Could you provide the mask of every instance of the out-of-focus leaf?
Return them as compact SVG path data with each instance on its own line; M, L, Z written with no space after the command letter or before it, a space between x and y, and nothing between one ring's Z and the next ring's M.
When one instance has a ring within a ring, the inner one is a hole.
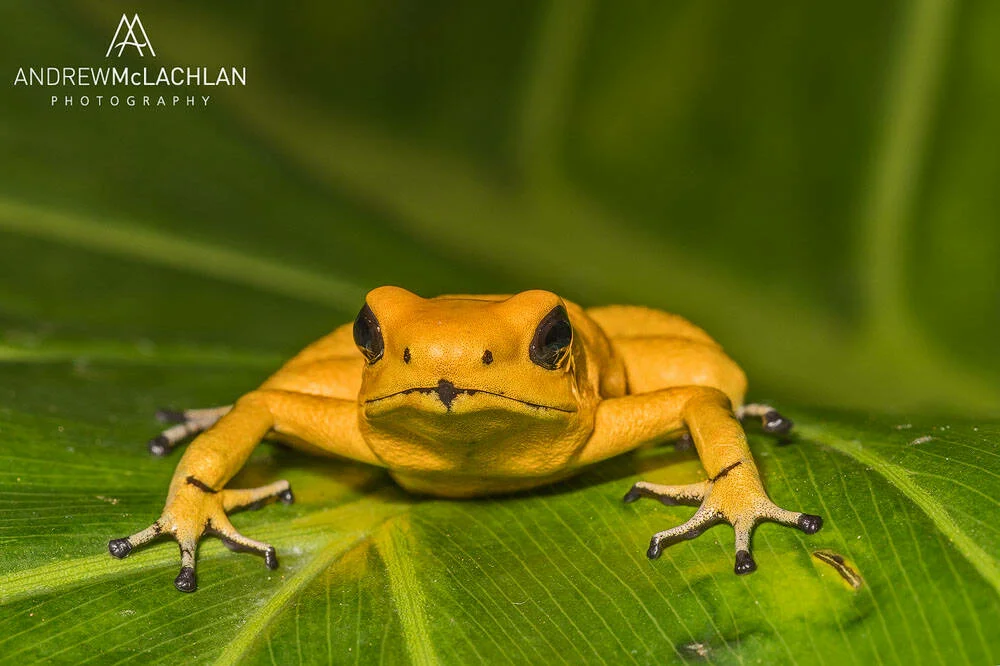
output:
M490 1L462 11L333 4L299 9L185 2L142 9L161 64L246 63L251 78L246 88L213 89L207 109L49 109L48 90L15 88L1 113L7 159L0 163L0 217L3 311L16 333L107 336L52 296L109 254L132 259L129 284L106 295L132 341L252 343L287 352L324 329L330 317L286 302L301 299L347 316L362 291L382 283L401 283L423 294L552 288L582 303L637 302L683 313L713 331L746 367L761 394L801 402L898 411L932 405L940 413L996 415L1000 397L999 357L992 353L997 317L996 207L988 142L1000 135L995 114L980 112L995 87L988 53L998 17L989 5L973 4L958 12L939 1L775 10L765 20L753 11L697 3L682 8L560 1L543 8ZM33 27L11 32L0 53L12 67L43 62L96 63L127 3L79 0L58 14L42 2L5 7L4 24ZM219 313L197 277L263 290L256 313L234 307L210 323L200 313ZM289 323L250 338L237 323L257 316ZM189 321L175 313L177 292L192 293ZM178 270L177 288L163 286L162 268ZM64 258L66 246L87 250Z

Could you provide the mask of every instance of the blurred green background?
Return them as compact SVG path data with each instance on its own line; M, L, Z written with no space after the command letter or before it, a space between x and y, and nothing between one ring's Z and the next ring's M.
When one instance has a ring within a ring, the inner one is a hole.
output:
M871 410L1000 415L1000 356L996 352L1000 291L1000 4L984 0L833 4L685 2L325 2L149 2L24 0L0 5L0 60L7 82L0 114L0 357L66 356L257 357L280 359L355 314L366 289L390 282L423 294L549 288L583 304L639 303L679 312L708 329L748 370L752 398ZM18 66L247 65L248 86L201 90L213 96L208 108L50 107L50 94L101 94L100 90L13 87ZM139 13L157 56L105 60L104 55L122 12Z

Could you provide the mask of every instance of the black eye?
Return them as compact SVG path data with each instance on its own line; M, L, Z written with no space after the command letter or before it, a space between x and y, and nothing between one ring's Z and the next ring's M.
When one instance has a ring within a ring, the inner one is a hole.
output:
M366 302L355 320L353 331L354 341L370 364L379 360L384 352L384 342L380 326L374 314Z
M568 356L568 352L572 339L572 328L565 309L561 306L556 306L543 319L537 328L529 348L529 355L533 363L547 369L554 370L561 366Z

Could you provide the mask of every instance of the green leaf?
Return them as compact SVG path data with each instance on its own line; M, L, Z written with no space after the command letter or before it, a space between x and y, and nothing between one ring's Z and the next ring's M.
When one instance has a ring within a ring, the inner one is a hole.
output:
M825 664L996 663L1000 656L1000 428L1000 411L1000 357L995 352L1000 200L995 195L1000 118L993 109L1000 14L989 2L952 8L940 0L775 8L693 3L487 2L417 12L380 3L320 3L290 11L277 4L180 0L141 8L160 64L247 63L252 81L245 89L215 89L211 107L195 110L49 108L48 90L12 88L0 109L0 611L0 662L215 662L814 663ZM457 502L408 497L380 470L263 445L232 484L243 488L288 477L298 502L236 515L237 528L278 546L279 570L206 539L199 551L199 592L185 596L172 589L179 559L173 543L152 544L120 562L107 555L106 540L133 532L158 517L176 458L151 460L145 449L156 408L222 405L254 387L296 349L353 317L367 288L398 283L425 295L547 287L583 304L640 303L682 313L713 332L749 372L753 397L774 399L799 425L787 444L753 432L750 439L770 494L782 506L821 514L827 523L815 536L765 524L755 534L756 574L733 576L733 535L724 525L649 562L644 555L650 534L684 521L692 509L620 501L634 480L682 483L703 478L697 458L666 445L614 459L558 486L512 497ZM0 10L2 67L98 64L124 7L104 0L73 0L55 10L46 3L5 3Z
M985 663L1000 653L1000 532L995 523L1000 485L996 470L999 427L956 421L866 420L850 414L795 413L799 435L785 445L759 434L751 439L768 489L778 504L822 514L824 530L811 536L770 524L758 528L754 542L759 571L743 578L733 575L733 532L722 525L650 562L643 553L652 533L686 520L692 509L646 501L626 506L620 498L635 480L686 482L703 477L695 454L662 446L619 458L562 484L527 495L476 501L418 500L397 489L382 470L263 446L231 485L240 487L288 477L296 491L296 505L275 505L234 517L239 530L277 546L282 567L270 573L258 557L231 553L209 538L200 547L199 592L186 596L172 589L179 559L173 542L146 547L120 562L106 554L107 539L129 533L157 518L175 460L150 459L142 443L157 428L150 416L157 404L212 404L256 379L258 367L99 360L84 364L56 360L5 363L0 418L0 541L4 554L0 570L0 654L12 663L35 660L79 661L86 654L108 662L143 655L155 660L288 661L436 662L655 661L874 663ZM842 574L833 560L839 556L851 570Z

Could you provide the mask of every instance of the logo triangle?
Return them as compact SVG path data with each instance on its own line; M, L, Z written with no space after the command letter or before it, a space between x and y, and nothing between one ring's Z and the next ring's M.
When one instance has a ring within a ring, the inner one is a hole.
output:
M150 55L155 56L155 52L149 40L143 25L137 13L130 19L123 14L106 54L108 58L117 47L117 56L121 57L126 47L130 46L135 47L140 56L145 57L144 49L148 48Z

